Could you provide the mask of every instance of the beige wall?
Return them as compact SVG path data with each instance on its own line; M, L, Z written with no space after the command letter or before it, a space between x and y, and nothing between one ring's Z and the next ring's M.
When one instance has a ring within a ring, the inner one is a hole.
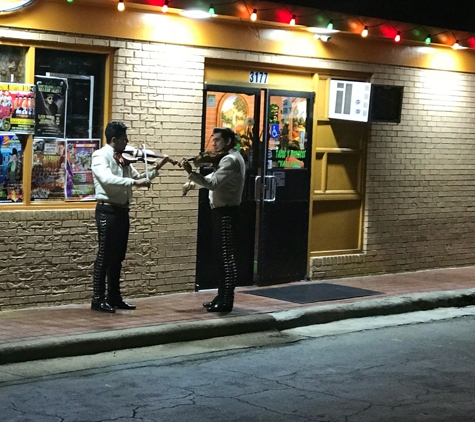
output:
M200 147L202 93L206 58L246 61L258 65L264 63L330 71L338 70L373 73L372 82L405 85L402 124L373 124L368 149L365 225L365 250L359 255L313 258L312 278L338 277L475 264L475 252L473 202L475 186L475 128L473 115L475 100L472 88L475 84L475 75L398 67L217 49L197 48L155 43L28 32L3 28L0 34L14 40L19 37L78 45L98 45L117 48L113 80L112 117L124 121L130 128L131 143L140 145L144 141L149 148L163 151L177 158L198 152ZM96 248L96 237L93 210L42 211L7 211L2 207L0 223L5 241L0 247L2 255L0 274L0 309L84 302L90 300L92 271ZM136 191L136 203L131 214L132 227L127 257L124 263L124 293L128 298L193 290L196 252L197 192L181 197L181 185L186 180L181 170L167 166L150 191Z

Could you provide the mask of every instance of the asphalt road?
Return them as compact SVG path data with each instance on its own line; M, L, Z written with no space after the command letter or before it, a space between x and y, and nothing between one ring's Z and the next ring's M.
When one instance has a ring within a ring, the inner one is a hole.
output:
M450 308L384 317L364 318L294 329L281 332L268 332L179 344L174 344L73 358L66 358L0 366L0 422L80 422L113 421L124 422L247 421L289 422L326 421L330 422L443 421L465 422L474 420L475 401L473 397L475 372L475 306L461 309Z

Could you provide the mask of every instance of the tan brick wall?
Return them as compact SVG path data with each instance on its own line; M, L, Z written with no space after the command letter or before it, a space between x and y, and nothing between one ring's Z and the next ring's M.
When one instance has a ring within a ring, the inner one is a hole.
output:
M200 144L204 64L207 57L287 65L330 70L341 70L373 73L372 82L405 85L402 124L373 124L368 145L364 250L361 254L312 259L311 277L317 279L454 266L473 265L475 253L473 200L475 187L475 174L474 75L322 60L317 58L292 58L281 56L116 40L96 39L10 30L2 28L0 37L56 41L67 43L117 47L113 85L112 116L127 123L132 146L145 143L150 149L162 151L177 158L198 152ZM90 301L92 268L96 250L96 236L93 211L32 211L19 212L1 211L0 226L5 240L0 246L2 261L0 272L0 309L30 306L39 306ZM129 246L123 273L123 292L127 298L193 290L196 256L197 192L181 197L181 186L185 178L182 170L168 166L150 190L136 190Z

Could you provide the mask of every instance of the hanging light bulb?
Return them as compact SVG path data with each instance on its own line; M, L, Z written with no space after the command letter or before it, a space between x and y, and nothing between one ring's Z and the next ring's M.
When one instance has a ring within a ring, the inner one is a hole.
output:
M401 33L399 30L394 38L394 40L396 43L400 42L401 38Z
M257 9L253 9L253 11L250 18L252 22L253 21L256 21L257 19Z
M169 2L170 1L166 0L164 1L164 5L162 7L162 11L163 13L167 13L169 6Z
M334 28L333 20L330 20L328 24L327 25L327 29L333 30Z
M362 37L367 37L368 35L368 26L365 26L361 34Z
M428 45L431 43L431 36L429 35L428 34L425 40L425 44Z
M296 14L292 15L292 17L289 23L292 26L294 26L296 22L296 15L294 15Z
M117 7L119 11L124 11L125 7L124 2L124 0L119 0Z
M213 16L217 16L215 12L215 9L213 4L210 4L209 10L208 11L209 15L213 17Z

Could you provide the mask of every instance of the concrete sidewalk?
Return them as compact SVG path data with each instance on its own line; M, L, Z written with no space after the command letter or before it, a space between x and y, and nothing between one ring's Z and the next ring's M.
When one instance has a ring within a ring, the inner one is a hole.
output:
M377 296L363 297L327 302L299 304L243 293L258 287L236 289L235 307L230 314L207 313L201 304L214 296L215 292L186 293L138 299L132 301L138 306L136 311L119 311L115 314L104 314L90 310L90 304L40 308L0 312L0 364L51 358L83 355L176 342L181 342L263 331L278 331L303 326L353 318L404 313L446 307L459 307L475 305L475 267L463 267L387 275L360 277L324 281L329 283L374 290L382 293ZM283 289L286 285L271 287Z

